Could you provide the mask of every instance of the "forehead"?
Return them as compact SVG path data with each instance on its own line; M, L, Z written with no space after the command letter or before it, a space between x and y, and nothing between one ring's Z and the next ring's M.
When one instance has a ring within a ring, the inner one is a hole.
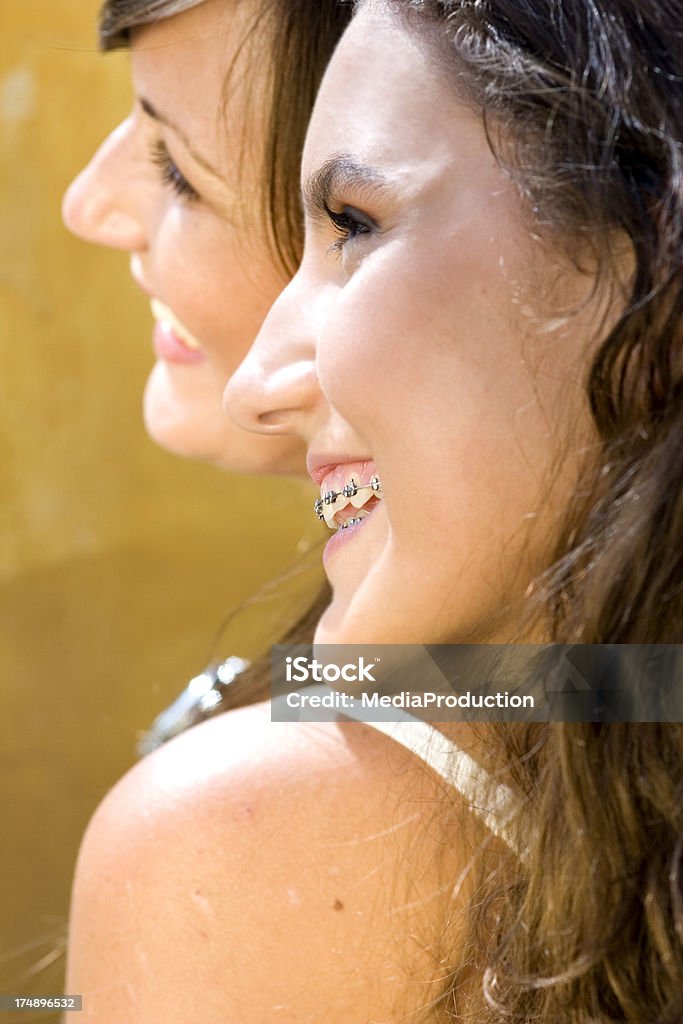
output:
M256 0L204 0L191 9L149 25L142 25L132 33L131 50L132 72L137 96L146 99L193 141L219 151L224 149L224 129L223 107L224 95L228 111L237 115L246 102L246 91L242 60L250 61L249 46L244 46L257 9ZM226 78L238 56L240 61L226 88Z
M203 91L209 83L215 86L220 72L227 69L230 58L231 39L237 34L239 11L242 5L234 4L234 10L228 11L228 6L213 0L204 0L186 11L137 28L132 32L131 45L133 70L151 85L158 83L170 92L189 97L197 91Z
M455 81L426 34L416 27L416 20L407 23L396 13L381 4L365 4L353 20L337 48L323 80L311 121L303 162L303 180L341 149L360 161L378 165L400 177L414 173L420 164L424 169L455 160L469 149L474 138L479 145L482 134L481 115L468 107L456 96Z

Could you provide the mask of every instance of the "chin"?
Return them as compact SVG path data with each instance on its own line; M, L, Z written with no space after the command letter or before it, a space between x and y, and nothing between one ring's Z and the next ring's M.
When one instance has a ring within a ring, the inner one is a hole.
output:
M146 385L143 406L143 418L147 433L154 442L171 453L179 456L212 462L218 461L221 453L221 435L224 424L219 402L198 374L188 380L173 373L165 363L160 361L155 364Z
M160 420L156 417L145 412L144 421L146 431L151 440L161 448L174 455L186 458L210 462L216 461L215 454L210 445L199 443L192 430L185 424L169 419Z

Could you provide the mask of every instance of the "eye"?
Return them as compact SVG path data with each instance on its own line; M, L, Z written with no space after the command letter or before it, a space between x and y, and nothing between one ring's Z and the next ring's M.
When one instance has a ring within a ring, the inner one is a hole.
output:
M158 139L153 142L151 149L151 158L154 165L159 169L163 185L170 186L185 203L195 203L200 198L199 194L183 175L173 161L166 146L162 140Z
M372 234L377 226L372 219L361 211L351 206L345 206L338 212L325 205L326 213L330 221L338 233L338 237L329 249L333 252L341 252L346 244L364 235Z

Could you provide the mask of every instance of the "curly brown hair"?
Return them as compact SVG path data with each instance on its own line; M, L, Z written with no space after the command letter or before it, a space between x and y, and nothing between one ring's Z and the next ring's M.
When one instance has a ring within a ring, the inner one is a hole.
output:
M455 87L482 111L493 151L518 184L537 231L564 241L570 254L581 241L595 256L598 280L615 279L615 239L626 240L633 265L622 315L597 347L586 384L598 441L591 451L550 568L535 585L530 601L543 613L547 636L566 643L679 643L683 636L683 9L676 0L388 0L410 28L434 42L435 57L448 66ZM547 726L491 726L487 734L524 798L525 857L483 885L473 909L472 954L485 981L472 1020L560 1024L679 1024L683 1019L683 726L679 724L558 724ZM471 1019L456 1000L459 969L442 1006L448 1018Z

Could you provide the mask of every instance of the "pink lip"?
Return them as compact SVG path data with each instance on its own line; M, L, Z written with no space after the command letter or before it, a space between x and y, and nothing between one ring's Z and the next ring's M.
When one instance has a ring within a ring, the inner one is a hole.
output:
M355 456L357 455L324 453L319 455L309 453L306 460L307 470L312 479L316 484L320 485L325 477L341 466L348 464L371 461L367 455Z
M325 569L338 550L351 541L352 538L356 536L359 530L365 528L371 517L367 517L357 524L350 526L344 530L339 530L332 535L327 542L323 550L322 560Z
M200 363L205 360L205 353L200 350L190 349L176 333L169 324L163 322L155 321L153 333L153 349L158 358L168 362L190 365Z

